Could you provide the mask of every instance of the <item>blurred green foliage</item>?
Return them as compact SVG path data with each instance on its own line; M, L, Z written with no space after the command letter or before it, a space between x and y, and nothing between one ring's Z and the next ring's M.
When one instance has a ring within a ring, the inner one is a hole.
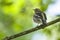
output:
M6 36L8 36L19 33L25 30L27 30L31 28L33 28L33 26L32 17L34 13L33 12L33 8L37 7L41 9L42 11L46 11L49 5L50 4L54 2L51 0L0 0L0 40L1 40ZM31 34L23 36L24 37L17 38L13 40L31 40L33 33L31 33ZM48 29L43 29L45 30L44 33L46 32L46 33L50 35L51 33L52 32ZM59 40L59 39L58 38L58 40Z

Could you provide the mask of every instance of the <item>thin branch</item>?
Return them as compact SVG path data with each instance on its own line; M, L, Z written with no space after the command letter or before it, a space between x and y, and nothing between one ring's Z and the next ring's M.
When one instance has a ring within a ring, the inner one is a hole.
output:
M10 40L15 38L20 37L29 33L36 31L40 29L44 29L45 27L49 26L58 22L60 22L60 18L57 18L57 19L47 23L47 25L42 24L42 25L36 27L26 31L13 35L8 37L4 38L4 40Z

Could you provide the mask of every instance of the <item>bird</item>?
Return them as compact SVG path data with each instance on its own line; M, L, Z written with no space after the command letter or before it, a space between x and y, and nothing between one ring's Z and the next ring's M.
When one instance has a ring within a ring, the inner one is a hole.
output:
M44 24L48 23L46 22L47 18L46 14L38 8L35 8L34 10L33 21L39 25L40 25L40 23Z

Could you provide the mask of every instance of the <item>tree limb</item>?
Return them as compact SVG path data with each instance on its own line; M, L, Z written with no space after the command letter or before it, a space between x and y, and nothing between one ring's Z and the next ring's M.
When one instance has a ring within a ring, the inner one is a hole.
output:
M49 26L58 22L60 22L60 18L58 18L52 21L47 23L47 25L42 24L42 25L36 27L26 31L20 33L7 37L4 38L4 40L9 40L22 36L32 32L36 31L40 29L44 29L45 27Z

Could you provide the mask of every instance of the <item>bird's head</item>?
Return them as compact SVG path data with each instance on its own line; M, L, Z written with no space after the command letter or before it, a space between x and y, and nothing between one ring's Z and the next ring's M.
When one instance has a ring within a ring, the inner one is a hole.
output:
M34 10L34 12L40 12L42 11L38 8L36 8L32 10Z

